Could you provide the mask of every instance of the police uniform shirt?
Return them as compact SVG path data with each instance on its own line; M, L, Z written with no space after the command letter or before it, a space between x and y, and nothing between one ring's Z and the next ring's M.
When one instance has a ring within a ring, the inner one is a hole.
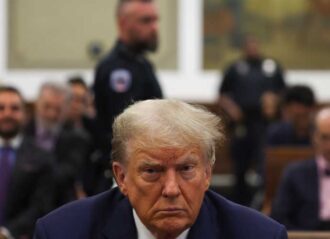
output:
M231 65L225 73L222 83L219 90L220 94L225 93L233 99L242 109L245 113L250 112L256 112L260 111L262 94L267 91L278 92L285 87L282 71L278 64L273 59L243 59Z
M118 41L112 51L97 65L94 87L96 109L98 114L99 122L103 123L107 131L111 131L111 124L115 116L121 113L127 106L135 101L158 98L162 98L162 92L159 84L156 78L153 67L147 59L141 54L137 54L129 50L127 46L120 41Z

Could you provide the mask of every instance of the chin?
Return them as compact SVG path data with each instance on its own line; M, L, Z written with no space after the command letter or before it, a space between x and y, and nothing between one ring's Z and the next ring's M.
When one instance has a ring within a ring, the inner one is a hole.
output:
M185 230L191 226L191 222L190 224L187 220L171 218L166 218L168 219L164 219L159 223L158 230L172 235L177 235L177 236L183 232Z

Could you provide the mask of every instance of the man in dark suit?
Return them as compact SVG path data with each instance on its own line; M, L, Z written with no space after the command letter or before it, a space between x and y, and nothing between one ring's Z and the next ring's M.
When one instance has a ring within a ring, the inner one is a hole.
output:
M281 225L251 209L232 203L208 189L210 183L212 167L215 161L215 149L218 143L223 140L223 133L218 130L222 125L218 117L206 111L182 102L174 100L148 100L136 103L128 108L115 119L113 127L112 154L112 167L116 181L119 187L87 199L66 205L43 218L38 221L35 235L36 239L53 239L122 238L137 239L148 238L166 239L183 238L208 238L253 239L257 238L270 239L287 239L285 228Z
M50 210L52 206L52 158L48 153L38 148L32 140L22 135L22 128L24 123L25 117L22 95L14 88L1 86L0 89L0 182L0 238L31 238L33 233L34 224L38 218Z
M330 154L330 108L325 108L318 113L315 119L315 126L313 138L316 150L316 154L314 159L300 162L292 164L286 169L276 196L273 206L271 216L278 221L286 225L287 228L293 230L330 230Z
M36 104L35 118L27 125L25 133L35 141L38 146L54 155L55 159L55 169L57 186L56 201L56 205L61 205L67 202L77 199L76 186L81 184L80 180L82 172L82 168L88 154L89 146L89 138L82 132L73 128L67 128L63 127L66 108L70 99L70 94L67 88L61 85L51 82L46 82L41 87Z

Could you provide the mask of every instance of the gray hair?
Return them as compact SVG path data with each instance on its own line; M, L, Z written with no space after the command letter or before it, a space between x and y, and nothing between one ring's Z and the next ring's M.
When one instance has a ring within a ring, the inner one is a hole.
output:
M70 99L71 95L69 88L66 85L62 84L52 81L48 81L44 83L43 83L40 88L38 97L39 99L45 90L50 90L55 93L61 95L62 95L65 97L65 101L67 101Z
M127 147L130 140L135 140L134 143L137 142L140 148L153 148L168 147L185 148L195 146L200 148L212 166L215 161L215 155L216 147L220 145L224 139L223 128L222 122L219 117L206 110L199 107L188 104L177 100L160 99L156 100L149 100L137 102L129 107L121 114L117 116L113 124L112 157L112 161L125 162Z

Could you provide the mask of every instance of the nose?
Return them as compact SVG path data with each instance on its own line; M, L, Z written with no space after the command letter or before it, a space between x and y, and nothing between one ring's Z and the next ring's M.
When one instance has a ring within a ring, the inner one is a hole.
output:
M178 183L175 170L169 170L166 174L165 176L162 193L163 197L168 198L175 198L179 196L181 192L180 190L179 183Z

